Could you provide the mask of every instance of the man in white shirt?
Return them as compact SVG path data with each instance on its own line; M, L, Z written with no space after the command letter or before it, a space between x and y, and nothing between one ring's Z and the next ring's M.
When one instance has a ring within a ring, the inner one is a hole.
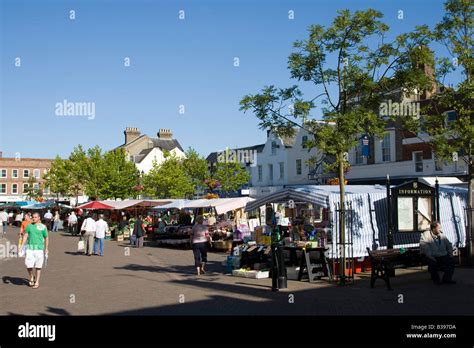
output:
M90 256L92 255L94 240L96 230L95 217L88 216L84 221L81 227L81 233L83 233L83 235L85 242L84 254Z
M78 220L76 215L74 211L69 215L68 219L68 223L69 233L72 235L76 235L77 228L76 224L77 225Z
M3 231L3 235L6 235L7 230L8 216L7 211L6 213L3 209L1 212L0 210L0 222L2 226Z
M51 224L51 223L53 216L50 210L48 210L47 213L44 214L45 225L46 225L48 229L52 229Z
M104 215L100 213L99 220L95 222L96 230L95 235L94 254L97 255L103 256L104 254L104 240L106 233L109 229L108 225L106 221L104 221ZM100 251L99 255L96 251Z

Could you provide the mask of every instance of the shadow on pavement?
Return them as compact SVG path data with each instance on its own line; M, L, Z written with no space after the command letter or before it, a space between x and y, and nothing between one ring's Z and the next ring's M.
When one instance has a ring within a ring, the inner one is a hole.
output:
M171 273L177 273L185 275L195 274L196 270L193 264L186 266L169 266L165 267L159 266L151 266L136 264L130 264L120 267L113 267L119 270L142 271L150 272ZM223 265L219 262L213 261L206 263L206 272L205 276L213 274L217 274L222 275L223 271Z
M79 251L73 252L67 251L63 253L65 253L65 254L77 256L81 255L85 255L84 254L83 252L77 252Z
M3 283L8 284L10 284L22 286L28 285L29 282L28 279L24 278L20 278L7 276L3 276L5 277L2 277Z

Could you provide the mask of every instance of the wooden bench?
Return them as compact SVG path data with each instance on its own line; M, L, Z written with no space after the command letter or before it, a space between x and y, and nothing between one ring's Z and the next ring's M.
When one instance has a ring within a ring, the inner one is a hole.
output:
M419 254L419 249L397 249L377 250L373 251L367 248L372 267L371 268L371 288L374 288L376 280L380 278L384 280L387 286L388 290L392 290L390 282L390 277L395 277L395 268L404 268L424 265L423 257Z

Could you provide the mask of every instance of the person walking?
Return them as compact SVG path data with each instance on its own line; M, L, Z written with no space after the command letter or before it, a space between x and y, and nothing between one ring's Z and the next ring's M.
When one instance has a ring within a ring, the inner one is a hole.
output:
M141 214L137 219L134 226L133 235L135 235L136 239L136 247L138 248L143 247L144 235L145 235L144 226L142 219L142 218Z
M455 284L456 282L452 280L454 269L453 247L450 241L446 237L441 230L441 224L437 221L430 224L430 229L422 233L420 239L420 253L425 256L428 266L428 271L430 272L432 281L435 285L446 284ZM444 268L444 273L442 281L440 279L439 273L440 268Z
M81 233L83 236L85 244L84 253L86 255L91 256L93 251L94 237L95 237L96 227L95 221L96 219L94 214L94 217L89 216L87 217L86 218L82 224L81 229Z
M69 233L72 235L77 235L77 226L78 220L76 215L74 211L72 212L71 212L68 218L68 225Z
M43 266L44 258L47 257L49 244L48 231L47 227L41 223L41 218L39 213L35 212L32 218L32 223L28 224L25 231L22 244L20 250L22 250L24 245L28 245L26 252L25 262L29 275L29 284L32 288L37 289L40 283L41 270Z
M190 240L192 247L197 275L205 274L205 265L207 262L207 253L208 243L213 243L208 230L208 226L204 225L204 220L202 215L198 215L196 218L196 224L193 226L191 235Z
M23 212L20 212L16 214L15 219L15 226L17 227L21 227L22 221L23 223L24 216Z
M26 230L26 227L30 224L32 220L29 214L26 214L24 217L24 219L21 224L20 226L20 230L19 235L21 240L22 240Z
M44 214L44 218L45 224L46 225L48 229L52 229L51 224L51 222L53 218L53 216L50 210L49 210Z
M98 221L95 222L96 228L95 236L94 251L94 255L98 255L103 256L104 254L104 241L106 233L109 229L109 227L106 221L104 221L104 215L100 213Z
M124 234L125 230L129 228L128 227L129 224L127 220L127 216L126 215L122 215L122 220L119 222L118 227L118 232L119 230L120 234ZM133 245L134 245L132 235L133 237L133 233L130 237L130 244Z
M3 232L3 236L5 236L7 232L8 218L8 214L6 211L2 210L0 212L0 222L2 226Z
M59 211L56 211L53 220L53 225L52 232L58 232L58 229L60 221L60 216Z

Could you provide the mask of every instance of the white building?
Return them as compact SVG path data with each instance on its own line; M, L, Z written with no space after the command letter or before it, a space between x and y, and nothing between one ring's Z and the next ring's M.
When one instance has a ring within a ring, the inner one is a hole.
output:
M251 167L251 184L250 195L256 197L275 192L287 185L316 184L323 184L329 175L323 173L323 167L321 163L322 158L322 154L314 148L309 150L304 146L305 142L311 139L311 135L306 131L302 129L298 129L294 137L281 137L271 132L268 133L267 139L262 150L257 155L257 161L256 166Z
M179 142L175 139L173 139L172 132L168 129L160 129L156 139L140 133L139 128L127 127L124 132L125 136L125 143L117 148L124 148L129 159L135 163L139 172L147 173L151 170L155 161L158 165L165 161L165 151L177 157L185 157L184 151Z

